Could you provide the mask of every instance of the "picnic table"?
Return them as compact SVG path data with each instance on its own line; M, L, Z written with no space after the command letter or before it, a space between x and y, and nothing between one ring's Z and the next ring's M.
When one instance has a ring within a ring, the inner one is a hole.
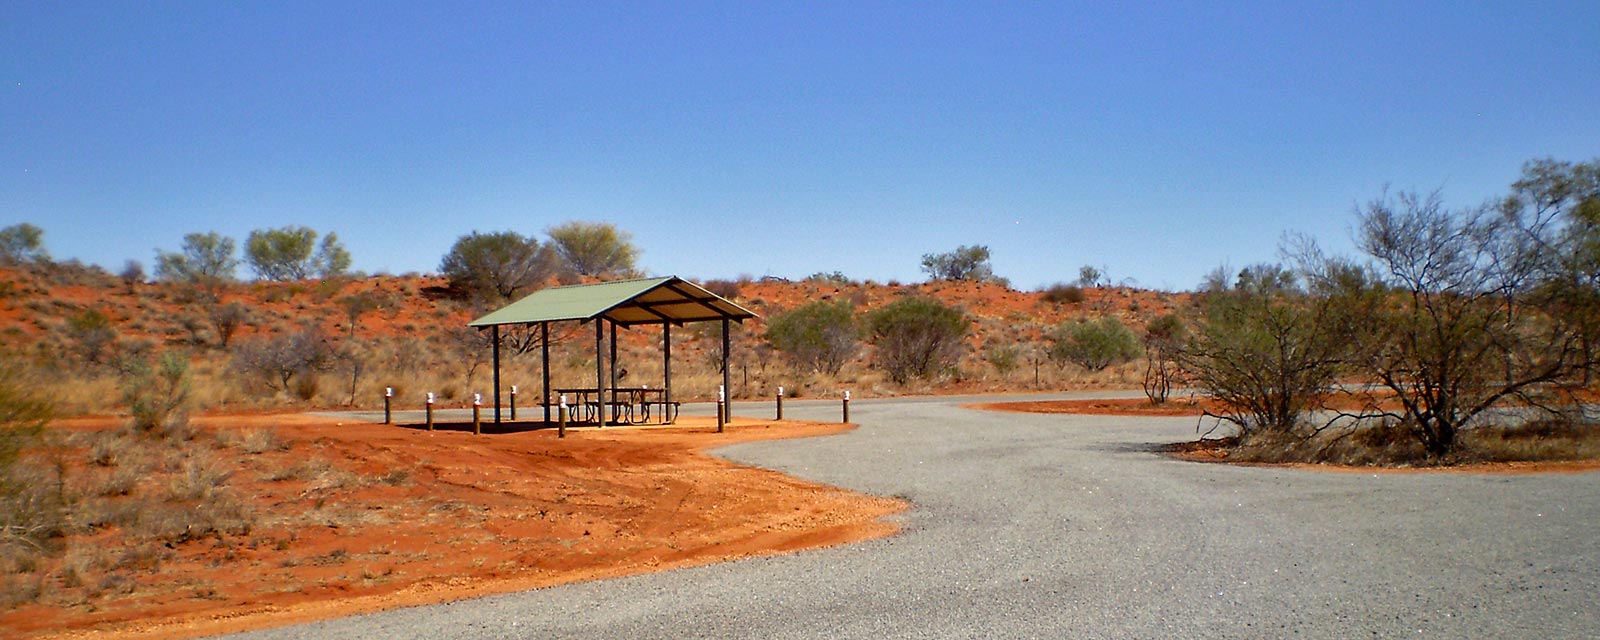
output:
M636 387L617 387L609 389L612 393L609 402L609 423L645 424L651 421L653 413L658 424L671 424L675 422L680 403L669 401L664 388ZM555 388L556 393L570 396L569 406L581 412L581 419L575 416L575 420L599 424L602 413L600 389L592 387Z

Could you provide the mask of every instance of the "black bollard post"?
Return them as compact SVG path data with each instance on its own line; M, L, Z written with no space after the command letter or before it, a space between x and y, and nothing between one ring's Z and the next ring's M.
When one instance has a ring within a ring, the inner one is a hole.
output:
M392 387L386 387L384 398L384 425L392 424L391 402L393 395L393 391Z
M434 425L433 408L435 397L433 392L427 393L426 406L426 418L427 430L431 432L434 431Z
M850 421L849 413L850 397L850 391L844 391L842 405L843 416L842 417L842 422L847 423Z
M779 386L777 390L776 399L776 420L783 420L783 408L784 390L782 386Z
M511 421L516 421L517 417L516 402L518 391L517 386L513 385L510 388L510 404L509 408Z

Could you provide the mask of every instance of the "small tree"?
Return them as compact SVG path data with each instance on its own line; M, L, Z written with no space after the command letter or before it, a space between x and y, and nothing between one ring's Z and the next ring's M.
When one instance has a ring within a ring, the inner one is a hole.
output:
M312 259L312 268L317 277L325 280L346 276L352 263L352 258L349 252L339 240L336 234L330 231L323 238L316 253Z
M318 246L317 242L318 232L303 226L287 226L282 228L251 231L246 242L246 258L259 278L279 282L302 280L313 277L330 278L342 275L347 271L351 261L349 254L339 242L335 234L329 233Z
M128 291L132 293L136 285L144 282L146 276L143 264L137 260L129 259L126 262L122 270L118 274Z
M970 330L970 321L963 312L946 306L934 299L923 297L904 297L868 315L867 322L876 350L876 360L894 382L903 384L913 378L926 378L957 363L961 355L965 339Z
M1139 355L1138 337L1115 316L1105 316L1097 321L1079 321L1059 327L1051 336L1052 341L1051 356L1059 361L1072 363L1092 372L1098 372L1112 365L1130 361Z
M1200 392L1224 406L1223 413L1214 417L1237 426L1243 439L1264 433L1289 434L1301 428L1306 411L1320 404L1335 383L1349 338L1346 324L1335 320L1335 307L1322 298L1310 296L1296 286L1292 272L1278 265L1262 265L1241 270L1236 286L1228 286L1225 272L1207 278L1213 287L1201 295L1201 314L1197 329L1180 356L1180 364Z
M257 338L237 345L231 365L239 373L261 380L269 389L286 392L291 391L291 383L297 376L313 375L317 372L327 370L332 364L334 352L320 331L314 327L308 327L298 332L267 338Z
M769 321L765 338L777 349L788 355L798 366L829 375L836 375L847 361L855 355L858 348L860 331L855 320L854 307L847 301L830 302L818 300L774 316Z
M192 387L188 371L188 362L176 352L167 351L159 357L154 367L143 361L137 362L122 380L124 398L129 406L134 428L139 432L172 435L186 432L186 409Z
M480 298L492 297L498 300L510 299L530 289L539 287L558 271L558 257L546 246L542 246L535 240L511 231L485 234L476 232L460 237L442 260L440 272L450 280L452 286L472 296Z
M1107 282L1106 274L1104 269L1095 267L1091 265L1085 265L1079 268L1079 275L1077 283L1080 287L1087 288L1102 286Z
M995 279L990 262L990 251L988 247L980 245L960 246L952 252L937 254L925 254L922 258L922 270L935 280L987 282Z
M154 275L161 280L199 285L209 288L214 288L224 283L233 281L239 261L235 256L235 244L233 240L215 232L192 233L185 236L182 250L178 253L169 253L158 250Z
M345 313L349 337L354 338L360 318L368 312L381 308L383 304L382 298L374 292L360 292L339 299L338 303Z
M620 277L631 277L636 274L636 262L639 251L632 243L630 234L609 223L571 221L548 229L546 233L567 268L579 275L604 279Z
M1143 340L1146 366L1142 386L1147 398L1154 404L1165 403L1179 374L1177 359L1188 339L1188 332L1180 318L1175 314L1167 314L1156 319L1147 326Z
M1455 449L1460 430L1470 420L1507 399L1532 400L1532 391L1561 381L1581 367L1582 361L1570 316L1553 310L1562 297L1540 296L1538 286L1552 259L1552 248L1558 244L1554 228L1537 220L1503 215L1489 207L1449 212L1436 193L1425 196L1403 192L1396 199L1378 198L1359 211L1358 246L1373 259L1379 302L1366 306L1357 354L1363 367L1394 395L1403 408L1398 417L1430 454L1442 457Z
M241 303L235 301L224 304L212 306L209 311L209 319L217 334L220 348L226 349L239 328L245 323L249 321L250 315L249 309Z
M0 264L16 264L32 262L48 262L50 258L43 244L43 229L29 223L20 223L0 229Z
M107 315L96 309L83 309L67 319L65 329L73 351L86 366L106 363L117 340L118 334Z
M1579 163L1542 159L1525 163L1522 178L1512 184L1512 194L1501 205L1502 214L1519 228L1538 229L1545 233L1523 234L1531 248L1538 248L1544 259L1536 292L1542 306L1571 326L1578 342L1584 386L1591 384L1593 374L1600 370L1600 159Z
M1023 355L1023 348L1015 343L1007 342L1005 343L997 343L987 346L984 352L984 358L1002 377L1008 377L1021 366Z

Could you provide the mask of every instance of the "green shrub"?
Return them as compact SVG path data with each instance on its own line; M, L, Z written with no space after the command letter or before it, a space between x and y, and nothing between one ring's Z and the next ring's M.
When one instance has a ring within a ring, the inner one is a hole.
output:
M185 411L191 390L187 361L177 353L171 351L162 354L154 368L145 362L137 362L123 380L124 398L133 417L133 427L140 432L156 432L164 436L188 435Z
M1076 285L1061 283L1056 283L1043 291L1043 299L1053 304L1077 304L1084 301L1085 295L1082 287Z
M965 339L970 330L970 321L963 312L926 297L913 296L900 299L870 314L867 322L876 350L877 364L897 383L904 383L913 378L927 378L938 372L952 367L959 360Z
M1140 355L1139 342L1134 333L1115 317L1107 316L1097 321L1079 321L1061 326L1050 336L1054 343L1050 350L1050 355L1059 361L1070 362L1090 371L1100 371L1110 366L1130 361Z
M1022 349L1016 344L1009 343L991 345L985 350L984 357L1000 374L1007 375L1014 371L1020 366L1022 357Z
M831 375L837 374L842 367L857 351L860 333L856 323L853 305L846 301L814 301L787 312L772 316L765 337L777 349L785 353L800 367Z

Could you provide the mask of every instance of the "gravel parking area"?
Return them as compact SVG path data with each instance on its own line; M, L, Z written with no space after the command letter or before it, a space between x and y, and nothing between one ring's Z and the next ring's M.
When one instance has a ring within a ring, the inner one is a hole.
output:
M743 444L717 452L731 459L869 493L900 496L914 502L900 535L856 545L376 614L242 635L251 638L709 638L961 638L970 637L1191 638L1371 637L1592 638L1600 634L1600 474L1514 475L1341 473L1190 463L1154 454L1152 445L1194 438L1195 419L1011 414L962 409L954 399L857 401L851 415L863 428L838 437ZM838 404L813 401L786 406L792 418L837 419Z

